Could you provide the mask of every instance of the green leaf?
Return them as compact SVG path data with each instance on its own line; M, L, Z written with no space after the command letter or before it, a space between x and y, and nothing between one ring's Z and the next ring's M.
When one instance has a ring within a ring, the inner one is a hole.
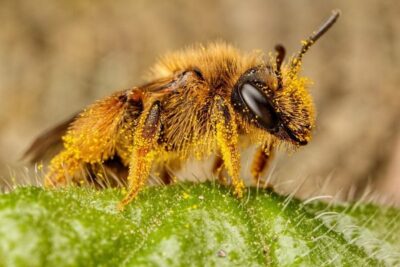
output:
M400 264L400 210L366 204L329 205L319 202L308 204L264 190L251 189L243 199L238 200L225 188L211 183L199 184L180 184L171 186L147 188L123 213L116 211L116 205L123 195L118 189L97 190L86 188L70 188L53 190L31 187L19 188L10 193L0 195L0 266L266 266L394 266Z

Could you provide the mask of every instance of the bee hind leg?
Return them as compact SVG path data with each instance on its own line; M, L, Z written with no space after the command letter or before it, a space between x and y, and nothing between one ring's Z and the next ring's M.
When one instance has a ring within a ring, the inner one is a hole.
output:
M134 134L134 147L133 145L131 160L129 164L128 185L128 191L124 198L118 205L118 209L121 210L135 198L139 192L145 185L150 174L152 164L156 155L156 146L160 136L161 130L161 123L160 119L161 115L160 101L156 101L149 109L148 111L143 113L140 119Z
M48 171L44 178L44 185L46 188L50 188L66 186L70 184L74 184L78 185L84 183L84 178L77 179L77 177L84 177L85 169L84 165L81 161L74 159L74 155L71 151L67 150L62 152L55 156L52 160ZM80 170L82 175L76 175Z
M128 102L127 93L134 93L130 91L120 91L109 97L97 102L84 111L77 115L62 138L64 146L64 149L52 159L47 173L45 177L45 186L49 187L66 185L71 184L82 184L86 183L91 184L96 183L96 176L98 171L102 171L98 167L115 156L115 140L117 139L121 124L127 111Z

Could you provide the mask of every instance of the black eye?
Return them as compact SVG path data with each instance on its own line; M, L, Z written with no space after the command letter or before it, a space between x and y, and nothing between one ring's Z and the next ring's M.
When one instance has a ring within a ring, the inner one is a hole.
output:
M244 83L239 87L235 88L240 97L235 101L241 101L250 112L250 117L255 119L262 127L268 130L274 130L278 125L279 120L277 115L270 103L262 92L254 86L248 83ZM242 103L238 103L237 102L238 106L243 106Z

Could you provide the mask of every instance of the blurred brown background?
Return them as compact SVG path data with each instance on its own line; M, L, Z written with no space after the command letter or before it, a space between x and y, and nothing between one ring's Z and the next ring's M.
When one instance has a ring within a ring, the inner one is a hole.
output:
M400 202L400 15L400 2L396 0L388 1L371 0L355 1L267 1L261 0L239 1L182 1L144 1L104 1L2 0L0 4L0 175L4 181L23 172L25 164L18 159L35 136L97 99L107 95L117 89L127 88L141 83L143 75L159 56L168 51L179 49L194 43L221 39L232 43L242 50L260 49L271 52L277 42L285 44L290 54L298 50L300 40L307 36L336 8L342 9L342 16L337 25L312 48L305 58L304 73L315 81L311 91L315 99L318 112L317 128L312 143L290 156L281 156L273 174L278 180L281 187L291 190L301 185L300 195L334 193L342 197L359 197L368 185L384 199Z

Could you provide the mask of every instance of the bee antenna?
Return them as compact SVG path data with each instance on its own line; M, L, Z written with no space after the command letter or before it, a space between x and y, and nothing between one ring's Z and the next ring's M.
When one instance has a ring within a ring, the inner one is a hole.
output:
M278 43L275 47L275 51L277 52L276 61L276 70L275 72L277 77L278 83L278 90L282 88L283 88L282 76L281 67L283 61L286 53L286 51L283 45L279 44Z
M341 13L341 11L336 9L337 10L333 10L331 15L325 22L318 30L313 32L312 34L306 41L302 42L302 46L300 51L297 56L293 59L292 64L292 69L296 70L301 62L303 56L316 41L325 33L332 27L339 17Z

